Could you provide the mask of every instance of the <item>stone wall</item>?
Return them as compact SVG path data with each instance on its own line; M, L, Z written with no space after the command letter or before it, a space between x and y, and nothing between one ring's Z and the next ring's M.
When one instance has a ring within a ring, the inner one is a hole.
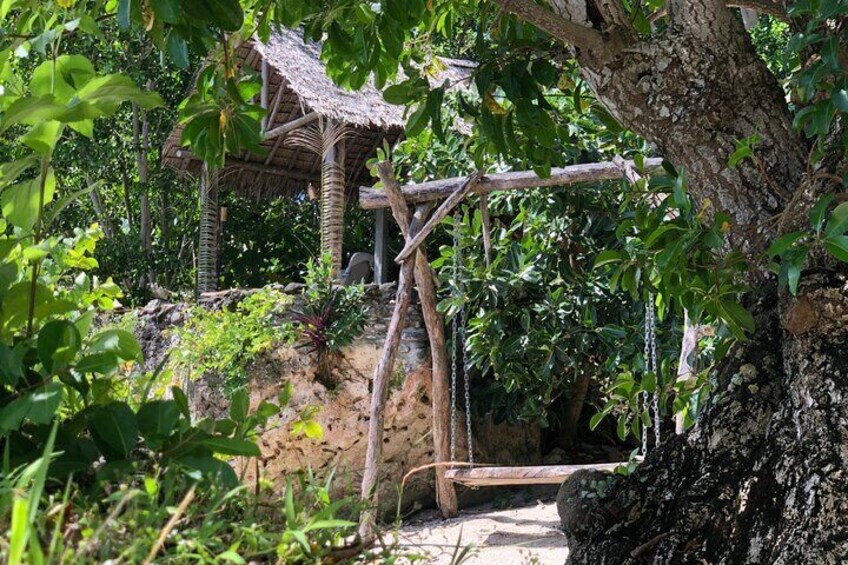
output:
M293 384L294 392L290 405L283 414L280 425L274 426L261 436L260 472L267 478L280 481L289 472L309 466L320 473L336 468L336 493L358 494L367 440L372 375L380 357L395 294L395 285L370 286L366 290L370 318L365 331L350 347L345 348L337 362L333 380L337 385L330 389L315 379L316 359L303 348L282 345L260 356L249 369L251 407L266 399L274 400L285 381ZM399 484L404 474L413 468L433 462L431 411L431 374L428 339L419 310L415 305L411 310L403 336L386 408L383 477L379 484L381 505L388 513L396 509ZM541 461L539 430L528 426L517 428L476 421L474 437L476 461L504 464L532 464ZM166 329L182 323L187 306L154 301L138 312L138 332L150 369L160 363L172 342ZM197 416L225 414L228 404L220 392L214 375L207 375L188 386L192 409ZM324 427L324 439L319 442L291 436L285 423L309 405L321 407L316 419ZM403 494L404 508L433 505L434 501L433 471L417 473L408 481ZM203 296L201 303L210 307L230 307L251 291L232 290ZM295 296L295 310L300 289L296 284L284 289ZM460 432L457 443L464 458L464 434ZM460 412L458 419L460 424L466 420Z

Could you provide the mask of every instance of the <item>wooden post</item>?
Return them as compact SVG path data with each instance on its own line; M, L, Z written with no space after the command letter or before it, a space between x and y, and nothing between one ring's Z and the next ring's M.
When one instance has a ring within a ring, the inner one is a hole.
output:
M491 224L488 202L488 194L480 194L480 204L483 242L485 258L487 267L491 266L492 257Z
M387 235L386 230L387 227L385 209L382 208L375 210L375 233L374 256L374 283L379 284L384 284L387 279L387 250L386 239Z
M436 288L432 271L423 248L419 248L416 258L415 275L421 307L430 345L432 369L432 413L435 463L447 462L450 458L450 409L449 368L443 319L437 308ZM378 164L378 172L390 202L392 212L405 238L409 238L410 213L396 180L390 163L385 161ZM446 469L438 465L435 469L437 503L444 518L456 516L458 512L458 504L454 485L444 477Z
M378 499L376 489L382 457L384 425L384 407L387 395L388 383L394 368L395 360L405 324L413 286L415 256L402 264L396 294L395 305L384 343L382 356L375 370L372 386L372 397L370 410L369 431L365 463L361 491L361 498L368 503L360 516L359 529L360 536L365 540L373 539L375 530ZM420 206L410 227L410 233L416 233L427 210Z

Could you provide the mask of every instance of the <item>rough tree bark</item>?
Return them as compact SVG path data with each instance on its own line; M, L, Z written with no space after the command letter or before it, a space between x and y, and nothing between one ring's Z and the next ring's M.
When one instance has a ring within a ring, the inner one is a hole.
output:
M616 480L587 523L594 526L571 536L569 563L838 563L848 561L848 491L844 488L848 473L848 370L845 362L848 339L848 278L837 267L819 259L804 275L798 297L792 297L759 280L750 305L757 318L757 333L746 343L740 344L719 369L718 386L698 425L685 435L673 437L653 452L632 476ZM720 0L667 0L669 28L641 41L620 17L621 7L609 0L553 0L549 9L529 0L494 0L574 48L583 74L599 99L622 124L656 144L660 153L686 172L692 196L732 215L731 243L747 251L750 261L762 261L760 251L791 222L790 216L807 215L796 204L812 198L796 199L790 213L780 216L798 190L805 190L807 144L791 129L791 119L781 88L755 53L740 18ZM756 157L733 169L726 164L737 140L759 134ZM783 3L758 1L733 4L778 11Z

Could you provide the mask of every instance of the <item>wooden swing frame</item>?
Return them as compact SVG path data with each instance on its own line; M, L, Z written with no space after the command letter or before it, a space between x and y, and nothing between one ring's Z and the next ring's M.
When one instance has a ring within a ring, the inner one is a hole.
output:
M383 188L365 187L360 188L360 206L365 209L390 208L405 240L404 248L395 259L401 266L395 303L380 360L374 372L367 449L360 497L368 504L360 517L359 534L365 539L373 539L376 520L377 496L376 490L383 449L384 414L388 385L393 369L415 282L429 340L432 366L432 423L435 463L437 503L444 518L456 516L458 512L455 483L473 486L557 484L576 471L588 468L611 471L621 463L522 467L480 467L445 469L449 456L450 401L448 364L443 318L437 310L435 278L422 245L440 222L471 193L486 195L494 191L566 186L578 183L625 179L632 183L638 180L634 163L618 157L609 162L576 165L552 170L549 177L543 178L528 170L487 175L482 170L466 177L458 177L402 186L397 182L391 163L386 161L379 163L376 168ZM651 172L661 168L662 158L645 159L644 170ZM490 235L484 232L487 260L490 253ZM443 200L433 213L429 214L432 202Z

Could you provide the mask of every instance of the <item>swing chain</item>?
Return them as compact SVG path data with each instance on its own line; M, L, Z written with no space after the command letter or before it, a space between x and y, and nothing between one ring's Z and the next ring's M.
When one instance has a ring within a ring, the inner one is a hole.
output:
M468 460L469 464L473 465L474 461L473 443L472 436L472 424L469 376L469 367L467 350L466 345L466 314L464 304L460 312L460 328L462 348L462 367L463 371L465 408L466 417Z
M643 353L644 365L644 373L647 374L650 370L651 361L650 354L650 337L652 321L652 310L651 306L652 302L652 293L645 305L644 349ZM641 453L643 457L647 455L648 445L647 443L648 439L647 431L643 423L641 431ZM643 389L642 394L642 411L648 410L649 402L649 395L648 391Z
M660 373L657 361L656 330L656 315L653 294L651 294L651 332L650 336L651 358L651 364L655 377L655 386L652 401L653 416L655 435L655 446L658 447L661 441L661 426L659 402L660 379L659 374Z
M660 425L659 392L658 394L659 382L656 345L656 322L655 299L654 294L650 292L645 308L644 370L645 374L653 371L655 383L652 399L646 390L642 390L642 406L644 412L653 412L653 425L655 433L655 446L659 446L661 438ZM644 457L647 453L648 434L645 426L643 426L641 436L641 450Z
M458 317L455 313L451 320L451 331L452 337L451 346L451 368L450 403L451 407L450 414L450 461L456 461L456 433L457 411L456 403L457 399L457 346L459 334ZM458 291L457 284L460 279L459 267L460 263L459 256L460 251L459 240L459 216L457 211L454 215L454 230L453 235L454 267L452 275L454 280L454 287L452 290L455 298L459 295Z

